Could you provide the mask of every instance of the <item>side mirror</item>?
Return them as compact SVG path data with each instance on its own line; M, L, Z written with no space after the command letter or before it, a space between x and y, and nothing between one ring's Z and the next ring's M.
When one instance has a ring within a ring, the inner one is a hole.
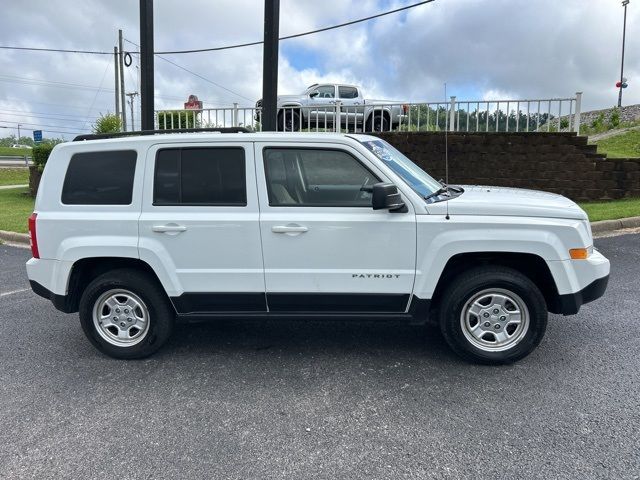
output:
M372 206L374 210L379 210L386 209L392 211L399 211L397 212L407 211L406 205L402 200L397 188L394 184L388 183L377 183L372 186Z
M318 91L314 91L309 94L310 99L311 98L314 98L318 96L319 94L319 92Z

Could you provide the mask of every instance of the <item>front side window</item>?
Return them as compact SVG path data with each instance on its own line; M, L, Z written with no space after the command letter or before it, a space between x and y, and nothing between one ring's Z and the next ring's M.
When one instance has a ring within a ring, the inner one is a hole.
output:
M184 148L170 148L159 150L156 156L154 183L154 205L246 206L246 178L244 149L235 147L216 147L212 148L188 147Z
M354 157L345 151L328 149L266 148L263 153L270 206L334 206L371 207L371 196L370 187L380 180Z
M335 87L332 85L327 85L323 86L320 86L311 91L310 93L314 98L319 99L331 99L335 98ZM314 95L315 92L318 95Z
M137 157L137 152L132 150L123 150L121 151L108 151L77 153L72 156L69 163L63 184L61 199L62 203L68 205L131 205L135 170Z

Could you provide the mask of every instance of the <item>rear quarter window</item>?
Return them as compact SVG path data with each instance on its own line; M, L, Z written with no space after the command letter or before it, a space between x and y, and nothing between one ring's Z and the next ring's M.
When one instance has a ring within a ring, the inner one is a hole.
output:
M76 153L71 157L64 180L61 199L63 204L72 205L130 205L132 200L134 177L137 158L137 152L132 150L122 150L118 151L111 151Z

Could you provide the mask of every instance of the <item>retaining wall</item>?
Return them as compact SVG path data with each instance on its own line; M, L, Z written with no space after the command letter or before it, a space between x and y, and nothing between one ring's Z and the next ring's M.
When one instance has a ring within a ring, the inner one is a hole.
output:
M562 194L576 201L640 197L640 158L622 159L607 159L605 155L596 153L596 146L587 144L587 138L578 136L574 133L466 133L456 132L448 134L449 158L449 182L453 184L473 184L505 186L536 189ZM397 148L437 179L445 178L445 136L443 132L412 132L408 133L383 133L379 135Z

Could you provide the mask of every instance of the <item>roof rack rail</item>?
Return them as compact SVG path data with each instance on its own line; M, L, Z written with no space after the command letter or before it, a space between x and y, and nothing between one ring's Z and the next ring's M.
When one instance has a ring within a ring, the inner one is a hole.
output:
M152 130L120 132L97 134L90 134L78 135L72 141L96 140L135 136L140 136L160 134L185 133L217 132L222 133L250 133L250 130L243 127L228 127L224 128L199 128L177 129Z

